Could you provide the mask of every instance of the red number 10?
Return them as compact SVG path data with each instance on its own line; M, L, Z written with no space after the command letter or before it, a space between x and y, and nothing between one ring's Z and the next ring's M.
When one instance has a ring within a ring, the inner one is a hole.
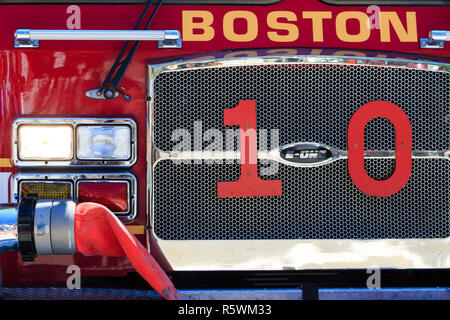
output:
M384 197L392 195L401 190L409 180L412 168L412 133L409 119L402 109L394 104L386 101L373 101L364 105L357 110L350 120L348 128L348 170L353 183L363 192L372 196ZM218 197L245 197L268 196L282 196L282 180L263 180L258 177L256 159L256 102L252 100L242 100L236 108L224 110L224 125L240 125L241 176L237 181L225 182L218 182L217 189ZM386 118L394 125L396 138L396 169L390 178L381 181L371 178L367 173L364 166L364 130L369 120L379 117Z

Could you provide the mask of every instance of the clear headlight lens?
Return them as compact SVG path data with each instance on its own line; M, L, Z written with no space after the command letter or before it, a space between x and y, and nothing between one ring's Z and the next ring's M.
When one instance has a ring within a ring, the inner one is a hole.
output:
M21 125L18 129L18 158L22 160L69 160L73 158L73 127L69 125Z
M77 158L83 160L128 160L131 156L131 127L124 125L81 125L77 127Z

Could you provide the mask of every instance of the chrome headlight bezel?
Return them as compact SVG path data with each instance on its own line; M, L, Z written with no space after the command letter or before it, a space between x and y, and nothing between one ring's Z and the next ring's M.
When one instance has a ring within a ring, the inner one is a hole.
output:
M111 167L130 167L136 162L137 156L137 126L134 120L127 118L39 118L20 118L14 121L12 136L12 146L13 162L16 167L62 167L67 166L90 167L110 166ZM72 146L72 159L68 160L54 160L50 159L46 160L39 159L33 160L28 160L20 159L19 154L19 127L23 125L69 125L73 127ZM130 158L121 160L101 159L91 159L87 160L77 158L77 127L81 125L118 126L128 126L130 129Z

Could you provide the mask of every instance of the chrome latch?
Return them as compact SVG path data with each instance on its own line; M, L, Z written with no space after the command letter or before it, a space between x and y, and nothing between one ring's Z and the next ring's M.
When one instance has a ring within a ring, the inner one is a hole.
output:
M88 90L85 93L86 97L98 100L104 100L111 99L119 97L121 93L126 101L130 101L131 97L123 92L117 89L114 92L110 91L102 91L99 87L98 89L94 89Z
M166 30L166 38L163 40L158 40L157 43L158 48L168 48L166 49L173 48L182 48L182 40L180 36L180 32L177 30Z
M432 30L429 34L429 38L421 38L420 41L420 46L421 48L434 49L443 49L445 41L450 41L450 31L438 30Z

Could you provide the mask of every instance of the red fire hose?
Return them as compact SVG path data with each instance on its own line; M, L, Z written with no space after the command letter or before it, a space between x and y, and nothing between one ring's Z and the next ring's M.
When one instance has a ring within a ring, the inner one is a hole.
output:
M75 239L77 250L87 256L97 255L119 257L126 256L139 274L158 292L167 300L178 300L180 298L173 284L158 264L141 243L137 240L111 211L102 205L95 203L81 203L76 205L75 214Z

